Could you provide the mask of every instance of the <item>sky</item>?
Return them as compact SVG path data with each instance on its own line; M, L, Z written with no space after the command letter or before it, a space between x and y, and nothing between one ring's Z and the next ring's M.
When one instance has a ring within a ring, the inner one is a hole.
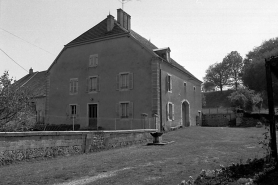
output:
M225 56L232 51L238 51L243 58L256 47L261 45L263 41L278 37L278 0L272 0L152 0L133 0L125 3L123 8L131 17L131 28L142 36L149 40L159 48L170 47L172 58L183 66L199 79L202 80L209 65L222 61ZM0 0L0 76L8 69L10 76L17 80L28 74L30 67L35 71L42 71L47 70L64 46L71 41L106 18L109 13L117 19L117 9L122 7L120 0Z

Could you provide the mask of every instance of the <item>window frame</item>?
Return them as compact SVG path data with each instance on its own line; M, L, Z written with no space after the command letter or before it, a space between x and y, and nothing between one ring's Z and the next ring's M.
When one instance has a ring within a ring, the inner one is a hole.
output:
M90 93L96 93L100 91L100 86L99 82L100 84L99 77L100 76L96 75L94 76L89 76L87 80L87 92ZM96 85L95 83L96 88L94 90L92 87L92 83L91 79L96 79Z
M167 92L172 93L172 75L168 74L167 73L166 80L166 86Z
M129 119L133 118L133 102L129 101L120 101L117 105L117 115L118 115L117 117L121 119ZM124 112L123 113L123 109L122 105L126 105Z
M78 94L78 78L70 78L69 87L69 93L70 95L74 95Z
M89 63L88 67L97 67L99 63L98 58L98 54L93 54L89 55ZM93 58L93 61L90 60Z
M119 74L118 72L117 79L117 90L121 91L125 91L132 90L134 85L134 78L133 73L129 72L120 72ZM123 81L122 77L125 76L126 76L125 82L126 84L126 86L121 86L123 85Z
M69 114L70 118L76 117L75 118L77 117L77 106L78 108L77 104L69 104ZM72 108L75 107L75 109ZM73 113L74 111L74 115Z
M167 105L167 109L166 107L167 110L166 111L167 115L166 116L168 121L173 121L174 119L174 104L172 102L168 102ZM171 106L171 111L170 108L170 104Z

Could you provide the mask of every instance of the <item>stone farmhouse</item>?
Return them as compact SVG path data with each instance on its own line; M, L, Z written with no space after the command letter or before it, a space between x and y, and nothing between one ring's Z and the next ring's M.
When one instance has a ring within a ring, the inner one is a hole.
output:
M175 127L196 125L200 119L202 106L201 101L201 81L194 76L170 57L170 47L158 48L149 41L131 29L131 16L121 9L117 9L117 20L110 14L102 21L67 44L64 47L47 71L47 79L46 122L50 124L80 124L81 128L86 129L103 129L108 130L154 128L161 130L168 130Z
M20 79L15 82L14 84L19 87L24 87L28 89L32 94L32 96L30 100L30 104L31 103L34 105L35 117L37 123L44 123L45 119L45 115L46 95L46 71L34 72L33 71L32 67L29 71L29 74L26 75Z

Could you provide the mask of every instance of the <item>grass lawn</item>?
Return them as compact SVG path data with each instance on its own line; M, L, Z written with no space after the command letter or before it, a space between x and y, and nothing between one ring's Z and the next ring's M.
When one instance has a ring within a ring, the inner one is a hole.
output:
M73 185L88 184L101 185L105 184L122 185L134 185L147 184L151 185L168 184L179 184L183 179L187 180L189 176L196 177L202 169L212 169L219 168L219 164L228 165L232 163L244 162L249 158L262 157L265 151L259 146L258 142L263 138L262 134L266 130L263 128L242 128L214 127L190 127L163 134L163 141L174 141L173 143L162 146L152 146L140 145L106 151L95 153L65 157L60 157L53 159L40 161L24 162L7 166L0 167L0 184L13 184L17 185L24 184L52 184L63 185L69 184Z

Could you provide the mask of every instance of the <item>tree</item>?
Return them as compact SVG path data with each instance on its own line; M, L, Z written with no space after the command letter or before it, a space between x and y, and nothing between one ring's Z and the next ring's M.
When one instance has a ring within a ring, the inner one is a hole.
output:
M261 96L261 94L257 93L256 94L254 90L251 90L247 88L239 88L238 90L232 93L228 97L231 102L233 107L238 107L247 111L253 111L254 107L256 106L260 108L260 104L261 104L263 100Z
M31 115L32 107L30 103L30 99L31 95L27 88L17 86L16 82L12 85L13 79L9 77L9 75L8 71L5 71L3 75L0 78L0 132L2 129L2 132L7 125L7 124L11 122L15 123L18 127L19 124L22 129L26 123L27 115ZM17 129L15 125L13 125L14 129Z
M265 97L266 88L266 84L265 63L265 58L276 55L278 54L278 37L263 42L260 46L256 47L246 55L246 57L244 60L244 64L243 68L242 77L243 85L258 92L259 92ZM273 80L274 96L274 100L277 104L278 102L278 81L275 77Z
M229 81L230 85L233 85L235 89L236 90L237 90L239 85L241 82L241 74L243 66L243 60L239 53L237 51L233 51L227 55L223 60L223 64L224 62L226 66L228 66L229 77L230 77Z
M205 82L202 84L202 88L204 92L213 91L215 91L215 84L212 82Z
M222 91L224 86L228 85L229 75L228 67L226 63L220 62L222 63L216 63L212 65L210 65L208 69L206 71L206 76L204 78L205 83L209 83L208 82L215 84L215 86L219 88L222 93Z

